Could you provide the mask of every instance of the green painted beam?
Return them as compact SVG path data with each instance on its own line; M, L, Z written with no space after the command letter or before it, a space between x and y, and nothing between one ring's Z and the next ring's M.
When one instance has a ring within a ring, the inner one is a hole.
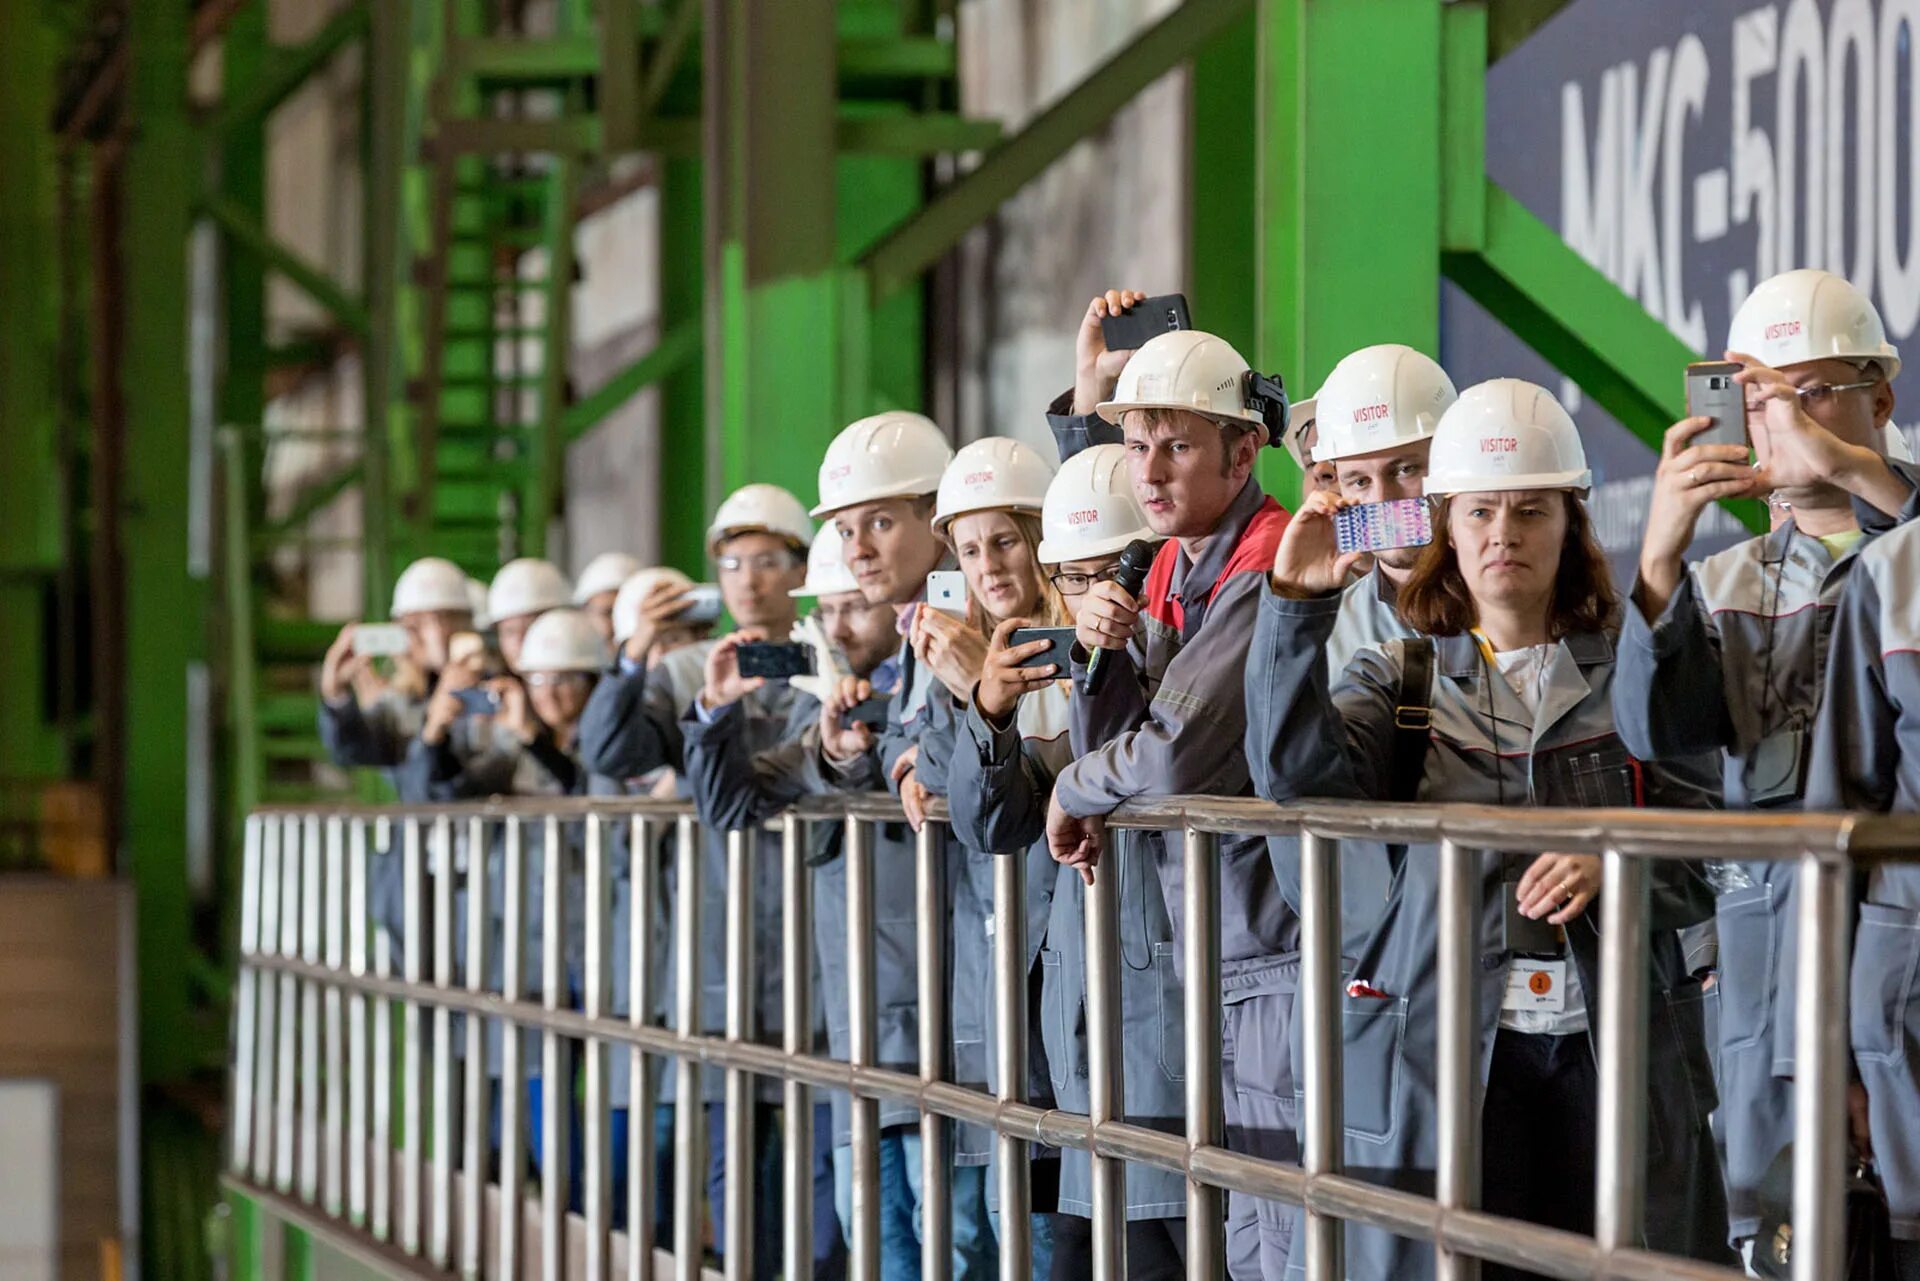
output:
M328 274L270 236L260 224L235 202L223 195L209 195L199 206L233 241L264 260L268 266L289 280L363 340L369 336L371 327L368 311Z
M341 494L361 481L364 475L363 459L355 458L302 488L285 513L262 524L253 534L251 540L255 555L264 554L281 541L298 533L310 518L331 503Z
M1490 64L1505 56L1568 4L1570 0L1491 0L1490 21L1488 27L1485 61Z
M673 10L667 19L661 39L647 62L640 91L639 114L653 117L664 100L682 64L687 47L698 30L702 0L676 0Z
M1189 80L1187 207L1188 227L1186 290L1195 325L1226 339L1250 359L1256 350L1257 312L1256 99L1247 89L1256 79L1255 16L1250 6L1195 55ZM1154 282L1114 282L1115 286L1163 292Z
M684 323L663 333L649 351L612 376L597 389L565 410L561 420L563 434L568 441L577 440L590 432L611 413L641 391L680 369L698 356L701 339L700 329L696 324Z
M231 811L239 820L228 825L237 837L245 815L260 803L262 774L261 728L255 714L258 693L253 634L254 604L253 552L249 535L248 500L252 477L246 442L238 432L223 429L218 444L221 464L223 577L226 609L226 721Z
M349 44L365 36L370 28L369 0L352 0L336 12L314 35L300 45L270 49L258 76L250 77L243 91L236 93L230 87L220 106L207 118L204 128L216 140L242 124L258 124L287 100ZM249 6L243 6L229 23L228 40L232 38L232 23L241 20Z
M842 91L874 82L914 81L932 79L951 79L958 74L957 52L952 41L931 37L845 39L840 43L838 64Z
M961 238L1068 149L1107 120L1149 84L1196 53L1245 11L1251 0L1189 0L1141 34L1018 132L986 155L978 166L946 188L869 252L863 260L878 300L911 284Z
M601 0L599 41L601 61L597 73L595 104L604 126L604 143L609 154L620 154L637 148L641 115L641 54L637 0Z
M910 114L842 115L836 129L838 149L844 153L892 155L907 157L986 150L1000 143L1005 131L997 120L971 118L955 113L924 111Z
M1685 414L1682 367L1699 357L1508 193L1490 182L1486 188L1486 244L1479 252L1447 252L1442 259L1445 274L1651 448L1659 449L1666 429ZM1755 532L1764 532L1767 518L1750 503L1729 505L1728 510Z

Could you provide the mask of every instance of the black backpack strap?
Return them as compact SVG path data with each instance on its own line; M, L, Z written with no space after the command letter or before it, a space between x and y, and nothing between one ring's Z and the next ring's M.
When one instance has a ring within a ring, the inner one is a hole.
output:
M1416 799L1429 746L1431 719L1431 699L1434 647L1431 638L1417 635L1404 641L1403 662L1396 691L1394 715L1395 735L1392 757L1391 800L1409 802Z

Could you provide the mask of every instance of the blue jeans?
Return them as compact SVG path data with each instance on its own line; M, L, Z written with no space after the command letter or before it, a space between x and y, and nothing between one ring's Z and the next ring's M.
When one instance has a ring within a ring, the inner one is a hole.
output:
M882 1281L920 1277L920 1208L923 1198L921 1175L922 1148L919 1133L914 1127L894 1127L882 1132L880 1150ZM985 1166L951 1167L953 1281L990 1281L998 1274L998 1246L987 1209ZM836 1146L833 1151L836 1202L842 1224L850 1226L852 1210L852 1147ZM1036 1267L1035 1277L1047 1275Z
M780 1111L772 1104L754 1105L756 1151L753 1247L755 1281L773 1281L781 1269L783 1243ZM835 1218L833 1185L827 1168L832 1138L832 1123L828 1103L820 1102L814 1107L814 1278L821 1281L845 1275L846 1248ZM725 1245L725 1108L711 1102L705 1106L709 1161L707 1196L714 1242Z
M627 1225L628 1147L628 1114L626 1109L611 1109L609 1130L612 1225L623 1230ZM584 1160L584 1116L578 1100L573 1099L568 1110L569 1211L583 1214ZM535 1170L541 1170L543 1160L544 1102L543 1078L534 1076L527 1079L527 1114L529 1129L529 1150ZM497 1089L493 1097L493 1125L495 1150L499 1148L499 1106Z

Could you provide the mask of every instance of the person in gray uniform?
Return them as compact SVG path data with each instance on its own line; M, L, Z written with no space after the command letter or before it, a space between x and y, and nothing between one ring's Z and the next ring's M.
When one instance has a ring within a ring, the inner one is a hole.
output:
M1711 805L1711 771L1699 763L1638 766L1617 737L1610 704L1616 599L1580 498L1592 480L1574 422L1544 389L1515 379L1471 387L1440 420L1424 491L1437 498L1436 537L1397 600L1417 636L1358 651L1342 675L1329 683L1324 647L1341 610L1339 594L1358 554L1337 554L1332 518L1348 499L1313 494L1281 540L1247 664L1247 749L1259 794L1276 802L1325 797L1512 805ZM1598 1003L1598 857L1490 852L1481 857L1482 1209L1571 1231L1592 1231L1597 1077L1589 1013ZM1346 1170L1387 1185L1429 1194L1436 1166L1436 865L1432 851L1343 842L1342 874L1389 863L1388 888L1368 917L1346 922L1343 952L1351 958L1342 1010ZM1691 866L1662 860L1653 869L1648 1089L1647 1246L1713 1261L1731 1261L1722 1233L1725 1203L1707 1124L1713 1105L1697 982L1687 972L1676 931L1708 917L1708 884ZM1397 1281L1431 1275L1433 1249L1378 1230L1348 1227L1347 1276L1358 1281ZM1531 1275L1486 1265L1488 1279ZM1424 704L1424 731L1403 713Z
M826 780L821 741L853 737L856 756L865 726L843 724L844 704L836 701L842 675L864 695L891 693L898 673L892 654L899 640L891 606L869 604L842 560L840 532L830 524L822 528L811 549L806 582L793 594L818 599L807 626L825 645L816 662L817 677L832 684L795 700L785 733L773 740L765 723L743 716L741 698L747 691L730 644L715 649L703 691L683 722L688 782L705 825L722 831L760 824L805 796L840 789ZM918 1068L914 843L904 823L877 824L874 835L875 997L878 1065L910 1073ZM844 1062L850 1057L846 879L841 824L819 823L808 832L814 885L813 932L829 1052ZM890 1101L881 1108L881 1275L889 1279L919 1275L920 1153L916 1110ZM821 1237L847 1244L853 1195L848 1096L836 1091L831 1097L829 1123L815 1128L816 1146L827 1154L826 1170L816 1182L839 1226ZM869 787L879 787L877 769L869 774Z
M1242 671L1262 578L1287 517L1252 476L1256 453L1284 426L1284 404L1264 398L1246 362L1218 337L1187 329L1157 336L1132 355L1097 415L1122 427L1133 488L1155 533L1165 538L1138 597L1111 580L1092 584L1077 614L1071 742L1081 754L1054 779L1046 833L1053 857L1093 875L1109 843L1104 817L1132 797L1186 794L1248 795L1251 789L1241 737L1245 712ZM1224 1094L1229 1145L1255 1155L1290 1161L1296 1155L1292 1081L1282 1052L1297 979L1297 918L1281 897L1264 840L1231 838L1220 845ZM1287 1230L1278 1206L1235 1196L1229 1204L1229 1269L1235 1278L1257 1277L1285 1259ZM1181 851L1156 834L1139 837L1152 850L1174 933L1182 936L1183 868ZM1090 680L1088 662L1099 649L1104 670Z
M1057 665L1022 666L1046 650L1045 640L1010 647L1011 632L1028 620L1010 617L996 628L949 767L950 814L956 837L972 849L1041 858L1052 891L1043 928L1029 937L1041 966L1040 997L1034 1008L1056 1107L1084 1115L1089 1108L1084 935L1085 888L1075 869L1051 863L1043 829L1053 779L1071 761L1069 681ZM1180 1133L1184 1100L1183 1001L1173 969L1171 928L1147 847L1131 839L1122 843L1109 867L1120 879L1122 969L1118 977L1125 1044L1123 1113L1129 1122ZM1097 444L1067 460L1045 494L1039 556L1070 619L1092 583L1109 578L1121 551L1135 539L1157 541L1132 491L1123 447ZM1173 1173L1136 1165L1126 1170L1127 1276L1137 1281L1184 1277L1184 1183ZM1060 1154L1058 1214L1053 1223L1052 1276L1060 1281L1085 1276L1091 1252L1091 1163L1086 1153L1069 1149Z
M1636 582L1626 604L1613 697L1619 732L1631 752L1650 760L1724 750L1723 798L1730 808L1794 809L1801 806L1835 610L1865 532L1913 514L1911 471L1880 456L1899 361L1869 300L1838 275L1802 269L1758 285L1732 319L1728 355L1746 364L1747 428L1760 469L1750 466L1747 446L1697 443L1712 419L1686 418L1668 431L1656 477ZM1793 868L1769 862L1730 860L1715 865L1717 951L1692 958L1696 969L1717 969L1719 1121L1730 1206L1729 1239L1743 1250L1760 1226L1764 1175L1793 1137L1791 1086L1774 1054L1781 952ZM1775 527L1688 567L1683 558L1702 512L1717 499L1771 495Z

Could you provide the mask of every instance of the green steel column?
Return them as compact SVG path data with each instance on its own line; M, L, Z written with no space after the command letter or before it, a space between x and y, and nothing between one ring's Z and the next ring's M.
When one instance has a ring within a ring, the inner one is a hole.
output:
M266 263L239 237L221 236L220 288L224 303L221 331L224 361L216 410L219 423L240 426L248 433L249 520L256 524L264 519L265 485L259 481L265 450L264 435L253 434L263 418L266 365ZM265 116L257 114L231 124L221 135L218 186L221 197L261 228L270 227L265 196ZM243 5L231 17L222 36L222 96L229 102L245 96L263 72L267 47L267 17L264 5Z
M1188 174L1189 259L1186 274L1188 298L1196 326L1224 337L1251 360L1256 348L1257 209L1256 202L1256 99L1248 91L1256 76L1255 20L1252 8L1232 22L1192 60L1189 89Z
M56 154L43 125L51 116L60 50L58 35L45 21L48 10L41 0L0 0L0 119L14 123L0 132L0 174L5 174L5 198L0 200L0 299L6 299L7 318L0 326L0 476L5 476L5 500L0 502L0 692L0 778L59 776L64 766L58 732L42 715L41 689L53 679L52 656L43 651L48 593L61 559L60 479L57 468L58 223Z
M185 972L190 947L186 896L187 666L203 644L201 588L188 575L188 437L186 253L196 149L187 115L188 9L174 0L130 0L127 9L127 113L132 122L125 163L125 234L121 242L127 321L120 375L133 427L126 435L122 519L126 633L125 859L138 887L141 1067L147 1080L177 1078L193 1067Z
M712 506L708 499L704 373L705 352L701 351L661 381L658 400L660 464L655 477L661 563L678 567L699 579L705 575L704 528ZM661 333L701 319L703 306L703 166L699 160L661 157L659 261Z
M1310 394L1342 355L1367 344L1400 341L1437 356L1441 187L1442 0L1257 0L1259 230L1256 364L1280 370L1296 395ZM1271 450L1262 467L1270 488L1287 500L1298 496L1299 475L1290 460Z

